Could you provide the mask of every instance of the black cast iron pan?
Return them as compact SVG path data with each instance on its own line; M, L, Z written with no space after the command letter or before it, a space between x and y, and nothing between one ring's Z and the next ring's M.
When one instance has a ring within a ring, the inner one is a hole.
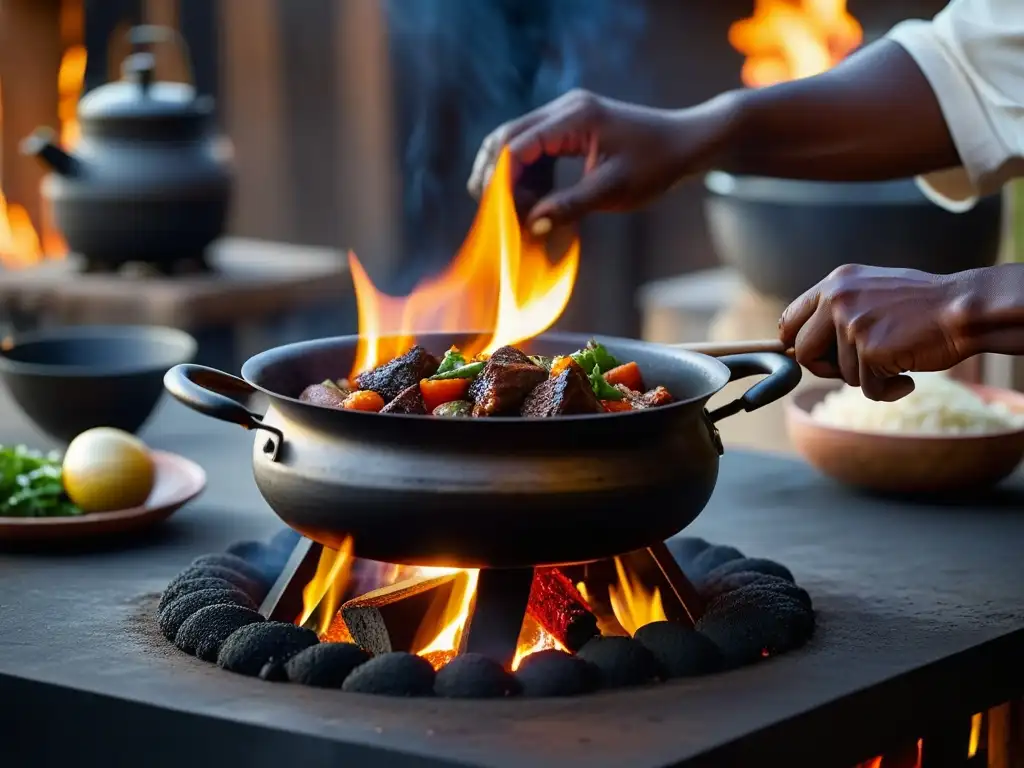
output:
M285 522L308 537L333 548L352 535L357 556L394 563L467 567L519 567L587 561L635 550L670 537L686 527L702 510L715 487L722 445L714 423L724 417L766 406L792 391L800 379L800 367L773 342L759 344L758 350L719 358L663 345L623 339L598 337L618 359L638 362L649 385L664 384L679 400L670 406L643 411L543 419L453 419L334 410L298 401L299 394L309 384L349 374L358 337L350 336L285 345L256 355L243 365L242 378L194 365L177 366L166 373L165 386L174 397L194 410L257 431L253 451L254 476L264 498ZM566 354L583 346L590 336L547 334L515 346L531 354ZM740 398L708 413L704 405L731 380L765 374ZM434 354L466 341L471 334L423 334L417 341ZM258 391L269 397L270 405L263 417L251 412L238 401Z

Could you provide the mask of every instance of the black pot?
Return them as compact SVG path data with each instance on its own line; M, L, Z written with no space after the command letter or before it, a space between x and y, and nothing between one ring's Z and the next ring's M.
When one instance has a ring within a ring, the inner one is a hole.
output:
M201 261L206 247L224 232L232 185L232 152L229 140L216 133L213 99L197 95L191 84L154 82L155 60L147 48L158 41L177 40L184 50L184 43L175 31L159 27L136 27L129 33L136 50L124 64L125 79L93 89L77 106L82 140L72 153L60 147L49 129L38 131L23 143L23 151L39 159L50 171L44 179L41 192L52 207L57 225L72 251L81 254L95 268L112 268L131 261L167 266L184 259Z
M630 551L665 540L687 526L703 509L715 486L722 446L713 422L739 411L756 409L788 394L800 380L800 366L781 354L757 353L719 359L648 343L619 339L601 339L619 359L638 361L648 382L666 385L681 400L671 405L645 411L532 420L519 418L455 419L335 410L298 401L301 391L311 383L346 375L353 362L357 336L290 344L261 353L244 363L241 379L207 368L187 364L168 371L164 385L175 398L196 411L258 431L252 457L256 482L266 501L288 525L327 547L336 548L351 534L358 557L401 564L470 567L518 567L589 561ZM707 415L705 402L731 380L766 373L768 378L754 385L743 397ZM588 336L551 334L517 346L532 354L562 354L585 345ZM469 335L429 334L417 339L429 351L439 352L467 340ZM263 417L252 414L235 400L257 391L267 394L271 405Z
M790 302L841 265L852 263L909 268L945 274L992 265L997 261L1001 235L1003 206L1001 194L987 197L966 213L949 213L926 198L911 179L865 183L831 183L733 175L715 171L706 177L705 211L714 247L722 260L735 268L757 292Z

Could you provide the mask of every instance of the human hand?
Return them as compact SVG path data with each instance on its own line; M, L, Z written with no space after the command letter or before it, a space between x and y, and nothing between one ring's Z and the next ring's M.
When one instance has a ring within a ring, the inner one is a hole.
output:
M780 339L795 349L797 361L817 376L843 379L848 385L859 386L870 400L895 401L913 391L914 383L904 372L948 370L973 354L964 331L971 296L970 273L939 275L908 269L891 269L858 265L844 265L801 296L786 309L780 321Z
M486 138L476 158L467 187L473 196L479 198L487 184L503 147L508 145L518 178L524 168L549 157L586 157L584 176L575 185L554 192L547 188L535 195L524 222L534 235L543 236L559 225L570 224L591 211L622 211L636 208L665 192L682 177L710 167L711 157L723 141L728 125L728 109L721 99L682 111L659 110L608 99L577 89L522 117L502 125Z

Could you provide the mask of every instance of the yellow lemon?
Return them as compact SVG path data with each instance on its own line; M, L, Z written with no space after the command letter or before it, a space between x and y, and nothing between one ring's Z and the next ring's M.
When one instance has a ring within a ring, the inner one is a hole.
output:
M130 434L113 428L94 428L80 434L69 445L63 461L62 472L63 485L69 498L85 512L99 512L131 508L144 504L155 485L155 465L146 445Z

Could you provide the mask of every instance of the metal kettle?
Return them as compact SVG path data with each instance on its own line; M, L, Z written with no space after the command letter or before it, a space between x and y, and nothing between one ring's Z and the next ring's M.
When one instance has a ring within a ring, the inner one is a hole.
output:
M163 269L183 260L202 260L206 247L224 232L233 183L233 149L228 139L216 133L213 98L198 95L190 83L155 82L155 59L151 49L157 43L175 43L181 47L189 72L192 66L185 41L169 27L137 26L128 32L133 51L122 64L122 80L96 88L81 99L77 108L82 137L73 151L60 147L52 130L40 129L22 142L22 153L36 157L51 172L43 179L42 192L70 249L84 256L91 266L113 268L128 262L146 262Z

